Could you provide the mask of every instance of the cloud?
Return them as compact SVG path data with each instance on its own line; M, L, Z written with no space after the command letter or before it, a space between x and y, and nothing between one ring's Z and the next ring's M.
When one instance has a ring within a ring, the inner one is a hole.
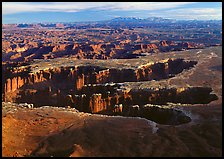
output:
M146 10L150 11L154 10L169 9L175 8L189 4L195 3L197 2L171 2L167 3L161 2L3 2L2 4L3 14L12 14L24 12L41 12L45 11L56 12L76 12L84 10L92 9L99 10L112 10L131 11Z
M162 2L2 2L2 10L3 16L6 15L20 13L25 12L29 13L36 12L76 12L94 10L94 11L125 11L129 12L128 15L143 17L153 16L166 18L183 19L199 19L203 20L212 19L222 19L222 7L216 8L213 7L209 8L202 8L200 3L204 2L168 2L170 3ZM189 4L193 4L193 8L189 8ZM112 17L118 15L114 12L113 13L111 13L115 15L111 15Z
M221 7L219 8L183 8L167 10L159 12L152 12L148 14L151 16L155 16L167 18L184 19L192 20L197 19L204 20L215 19L219 19L219 21L222 17L222 9Z

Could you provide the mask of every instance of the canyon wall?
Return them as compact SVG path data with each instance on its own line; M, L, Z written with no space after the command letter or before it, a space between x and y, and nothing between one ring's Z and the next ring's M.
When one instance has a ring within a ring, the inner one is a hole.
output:
M194 66L198 62L192 61L185 61L181 59L170 60L158 63L145 65L135 70L131 69L108 69L95 66L81 66L67 67L51 68L33 73L27 72L22 74L18 73L18 77L15 73L4 76L9 78L3 79L4 83L3 96L3 101L18 102L27 102L28 97L30 103L34 102L38 106L45 104L58 106L69 105L82 111L95 113L100 112L124 112L128 110L129 105L153 103L158 104L173 101L180 102L172 97L182 99L177 96L176 91L169 90L167 93L167 90L158 92L146 92L146 94L134 93L120 89L118 84L108 83L111 82L119 83L126 82L132 82L152 80L153 79L158 80L168 78L170 74L175 74L179 73L185 69L188 69ZM67 95L71 95L71 101L68 103ZM49 102L41 102L41 99L42 99ZM184 101L184 99L179 101Z

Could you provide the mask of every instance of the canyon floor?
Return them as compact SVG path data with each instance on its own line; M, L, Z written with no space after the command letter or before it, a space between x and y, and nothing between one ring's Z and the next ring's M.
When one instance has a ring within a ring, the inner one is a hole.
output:
M196 66L189 70L185 70L174 77L157 81L128 82L124 82L122 86L127 89L139 90L147 88L170 87L175 87L179 88L186 87L212 87L213 93L217 95L218 99L206 104L174 104L175 108L182 111L191 118L190 122L178 125L169 125L161 124L142 118L136 117L111 116L96 114L92 114L81 112L73 108L68 108L45 106L37 108L28 108L22 107L15 103L2 102L2 154L4 157L9 156L30 156L35 157L42 156L63 156L68 157L89 156L106 156L111 157L126 156L135 157L139 156L150 157L158 156L167 157L217 157L222 156L222 47L210 47L205 49L193 50L178 52L162 53L150 55L134 59L92 60L75 60L67 58L47 60L37 60L32 64L33 68L44 69L50 67L57 67L65 65L89 65L102 66L106 68L134 68L152 62L165 60L168 58L182 58L188 60L194 60L198 62ZM38 70L32 69L33 73Z

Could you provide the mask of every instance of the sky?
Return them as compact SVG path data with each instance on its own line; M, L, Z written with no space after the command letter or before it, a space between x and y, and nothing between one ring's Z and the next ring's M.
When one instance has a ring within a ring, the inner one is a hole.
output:
M157 17L168 18L172 19L185 20L222 20L222 2L2 2L2 23L5 24L26 23L55 22L71 22L94 21L107 20L112 19L118 17L136 17L140 18Z

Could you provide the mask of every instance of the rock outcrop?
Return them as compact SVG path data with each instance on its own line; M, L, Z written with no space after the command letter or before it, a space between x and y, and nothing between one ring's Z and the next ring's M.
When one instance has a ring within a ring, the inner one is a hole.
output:
M3 61L29 61L33 59L45 59L63 57L67 56L71 56L77 59L114 59L118 58L119 59L123 58L127 59L131 58L135 58L143 53L148 52L148 53L163 52L178 50L195 48L194 44L188 43L190 42L176 44L171 41L167 41L163 40L157 44L151 43L153 44L131 44L128 42L121 42L118 44L113 44L109 43L103 44L102 43L96 44L84 44L86 43L79 44L75 43L71 44L67 44L47 45L40 45L40 46L35 43L33 45L27 45L27 44L22 47L17 46L17 45L9 47L7 44L4 46L8 48L3 55Z
M145 81L154 79L155 80L164 79L179 73L186 69L193 67L197 62L195 61L185 61L182 59L177 59L173 60L169 59L163 63L147 64L135 70L131 69L110 69L97 67L87 66L62 67L58 68L51 68L34 72L29 72L29 68L24 67L21 68L22 70L17 69L16 71L4 70L5 72L2 80L3 82L3 87L2 92L5 98L7 95L9 93L14 92L24 86L32 86L38 89L45 87L46 84L37 84L40 83L47 83L53 88L57 88L62 89L67 91L71 89L77 91L86 89L83 86L90 84L104 84L108 82L113 82L117 83L126 82ZM100 92L92 92L91 90L92 94ZM83 94L87 93L85 90ZM97 87L90 89L96 89ZM55 92L58 89L54 89ZM6 98L4 100L10 100Z
M209 94L213 91L209 88L166 88L162 88L142 90L127 90L119 87L122 85L116 83L141 81L152 80L152 79L157 80L168 78L183 71L184 70L194 66L198 62L194 61L185 61L182 59L169 59L159 63L151 64L146 64L140 67L135 70L131 69L109 69L96 66L78 66L70 67L50 68L33 72L29 72L25 67L21 67L27 72L22 72L18 70L11 73L9 69L3 78L4 85L3 90L3 101L30 103L34 103L35 106L47 105L66 106L74 107L81 111L93 113L104 113L109 114L118 113L137 115L135 108L128 108L132 105L137 105L142 106L149 103L154 104L166 104L167 102L196 104L197 103L209 103L209 102L217 99L217 95ZM71 101L68 101L68 96L70 97Z

